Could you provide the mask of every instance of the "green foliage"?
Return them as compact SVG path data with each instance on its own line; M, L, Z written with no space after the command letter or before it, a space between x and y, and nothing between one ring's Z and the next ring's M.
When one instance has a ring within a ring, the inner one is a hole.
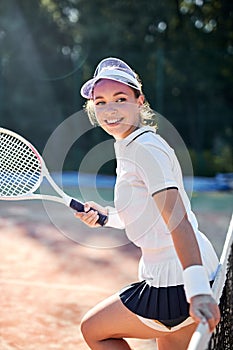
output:
M81 109L84 102L79 94L81 84L91 76L98 61L107 56L115 56L120 57L130 64L139 74L143 82L144 92L152 107L165 116L178 130L188 147L193 150L195 175L212 175L216 172L231 171L232 157L231 149L232 135L230 130L232 126L233 38L232 18L233 14L233 3L228 0L168 0L148 1L116 0L112 2L105 0L10 0L0 2L0 125L22 132L42 150L49 136L62 121L75 112ZM98 142L105 137L99 130L95 137L91 136L92 142ZM220 148L216 154L217 140L223 140ZM81 153L85 154L87 147L84 141Z
M232 148L226 145L220 150L219 154L215 154L209 150L205 150L200 153L195 152L197 151L191 150L190 153L191 159L193 164L194 174L198 174L200 176L207 176L209 177L214 176L219 173L233 173L233 167L232 158L233 160Z

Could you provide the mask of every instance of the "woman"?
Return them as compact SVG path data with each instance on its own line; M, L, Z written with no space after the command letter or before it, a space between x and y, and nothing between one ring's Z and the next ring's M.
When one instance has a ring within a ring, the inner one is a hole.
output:
M98 125L115 138L115 149L117 161L117 178L115 188L115 208L103 207L93 202L85 203L85 212L75 215L90 227L97 227L98 211L108 216L107 226L121 228L125 228L128 238L141 249L142 255L139 266L139 282L126 287L119 292L96 306L85 315L81 327L83 336L91 350L130 350L129 346L124 338L156 338L158 350L185 350L198 322L208 322L210 331L213 331L220 318L219 309L211 293L210 283L214 278L218 264L218 259L210 243L204 235L198 231L197 222L184 189L180 167L174 152L164 140L156 133L156 129L148 125L153 125L154 115L144 97L141 84L137 76L126 63L116 58L107 58L98 65L93 78L83 85L81 93L88 101L86 107L91 122Z

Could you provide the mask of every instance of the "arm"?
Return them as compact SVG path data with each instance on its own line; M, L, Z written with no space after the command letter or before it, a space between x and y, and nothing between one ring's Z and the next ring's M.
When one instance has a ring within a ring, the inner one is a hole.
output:
M168 189L155 194L153 197L158 208L171 234L177 254L184 270L192 266L202 266L202 262L199 247L192 227L188 219L186 211L181 198L177 189ZM207 321L212 332L214 328L219 321L220 316L218 307L211 295L211 293L207 294L203 294L199 293L194 295L190 299L190 314L196 322L203 322L203 316ZM208 286L203 286L205 290L208 290ZM207 279L206 283L208 283Z
M176 251L183 268L184 269L192 265L202 265L202 261L197 241L191 225L188 220L186 211L181 198L177 189L169 189L160 192L154 195L153 197L158 208L172 236Z

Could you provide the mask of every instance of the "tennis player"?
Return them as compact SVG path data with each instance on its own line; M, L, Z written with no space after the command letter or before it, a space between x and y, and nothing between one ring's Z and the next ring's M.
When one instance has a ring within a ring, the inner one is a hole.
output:
M115 150L117 162L117 178L115 188L114 208L101 206L94 202L85 203L85 212L75 215L90 227L97 227L98 213L94 210L90 210L90 206L108 216L107 226L124 229L129 239L137 246L141 248L141 257L139 265L139 280L124 288L114 295L103 301L88 312L82 321L81 328L84 338L91 350L130 350L125 338L156 338L158 350L182 350L186 349L197 324L207 322L212 332L220 319L219 309L212 295L210 284L214 279L218 263L218 259L212 246L205 236L198 229L198 224L195 216L191 209L189 200L184 188L180 166L173 150L155 130L155 115L143 95L141 82L135 72L124 62L117 58L106 58L99 63L93 77L82 86L81 93L87 100L86 108L91 122L101 127L115 139Z

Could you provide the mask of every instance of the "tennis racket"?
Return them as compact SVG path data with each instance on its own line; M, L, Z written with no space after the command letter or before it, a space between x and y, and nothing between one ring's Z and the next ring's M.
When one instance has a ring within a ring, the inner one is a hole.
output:
M64 193L51 177L43 159L34 146L21 136L9 130L0 127L0 200L22 200L37 199L54 201L64 204L73 209L79 212L84 212L84 204ZM59 196L42 194L35 193L40 186L45 177L49 183ZM97 222L102 226L107 222L107 216L98 212L99 217ZM96 210L92 208L89 210Z

